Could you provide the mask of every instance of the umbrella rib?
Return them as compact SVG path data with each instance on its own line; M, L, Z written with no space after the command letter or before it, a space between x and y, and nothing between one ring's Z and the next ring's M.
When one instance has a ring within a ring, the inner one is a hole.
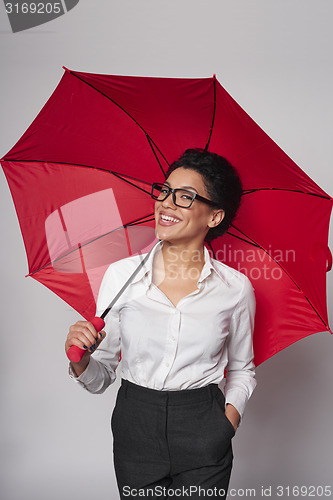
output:
M150 195L151 194L150 190L149 192L142 188L136 185L130 181L122 177L122 174L118 174L110 171L114 176L120 179L138 189L144 192L145 193ZM131 178L140 182L139 179ZM147 183L147 184L151 186L151 184Z
M143 218L136 222L132 222L128 224L127 225L127 226L131 226L140 225L143 223L150 222L155 222L155 218L152 213L150 216L147 216ZM147 218L150 217L152 218Z
M70 255L78 250L81 252L81 249L86 246L120 229L130 226L138 225L142 223L150 222L155 221L154 214L150 214L143 217L134 220L128 223L118 227L83 244L79 243L77 248L75 248L67 253L51 261L40 268L30 273L25 277L32 276L38 272L48 267L58 261ZM151 219L148 218L151 217Z
M245 242L246 243L261 249L262 247L258 244L252 241L249 241L244 238L241 238L241 237L227 231L227 235L228 234L233 237L240 240ZM234 227L233 225L230 226Z
M268 188L256 188L243 190L243 195L250 194L251 194L257 191L273 191L271 190L280 191L285 191L292 192L309 195L315 196L332 201L333 201L333 198L327 195L327 196L322 195L315 193L308 192L300 190L283 188L278 188L270 187Z
M101 94L112 102L120 109L131 119L133 120L135 124L139 127L146 136L148 140L150 146L156 158L156 154L152 146L152 143L154 146L159 152L167 164L169 165L169 163L160 149L146 131L140 123L124 108L113 99L90 83L87 82L75 73L68 69L66 69L71 75L77 78L82 82ZM160 167L162 168L159 161L158 162ZM162 171L164 173L163 168Z
M147 133L146 132L146 137L153 153L158 164L164 176L166 177L166 174L155 151L152 144L151 139ZM170 166L169 162L164 158L168 165L169 166Z
M151 183L139 179L134 177L129 176L110 170L102 169L104 168L89 165L74 163L56 161L40 160L24 160L12 158L8 159L5 157L0 159L0 163L7 161L19 162L24 163L50 163L67 165L76 166L98 170L105 172L110 173L120 179L145 193L150 195L150 191L147 191L124 178L125 177L151 186ZM332 197L304 191L284 188L275 188L272 187L268 188L256 188L243 190L243 195L251 194L258 191L282 191L293 192L302 194L315 196L321 198L333 201ZM162 168L163 175L165 174Z
M211 138L215 121L216 107L216 76L214 73L213 78L213 110L211 126L210 128L208 140L204 149L206 152L208 149Z
M325 327L329 329L329 326L324 320L304 292L288 272L268 251L254 240L251 238L238 228L232 224L232 228L233 227L247 238L252 241L270 257L285 273L298 289L302 294L319 318L323 323Z
M76 166L98 170L104 172L109 173L126 182L130 184L136 188L150 195L150 191L147 191L124 178L125 176L129 179L135 180L151 187L151 183L143 180L120 173L110 170L102 169L104 168L88 165L75 163L61 162L57 161L35 160L30 160L10 159L5 158L0 160L0 162L9 161L25 163L25 162L32 163L51 163L65 165Z

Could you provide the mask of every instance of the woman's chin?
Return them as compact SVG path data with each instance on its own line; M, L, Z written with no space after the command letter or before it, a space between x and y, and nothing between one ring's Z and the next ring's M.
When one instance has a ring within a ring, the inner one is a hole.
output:
M179 239L179 235L171 234L174 232L170 231L169 227L164 228L164 227L158 225L155 231L156 237L161 240L166 241L176 241Z
M166 233L162 231L158 231L157 233L156 231L157 238L161 241L162 241L169 246L177 246L182 245L184 244L184 240L179 236L172 235L170 234L166 234Z
M166 228L158 224L156 224L155 233L157 238L164 241L169 239L171 235L170 230L169 231L167 226Z

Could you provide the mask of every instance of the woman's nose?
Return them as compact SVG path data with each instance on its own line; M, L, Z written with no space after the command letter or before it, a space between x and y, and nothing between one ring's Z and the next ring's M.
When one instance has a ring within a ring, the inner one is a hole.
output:
M161 202L163 207L169 207L174 208L176 207L173 201L173 193L171 192L169 192L169 195Z

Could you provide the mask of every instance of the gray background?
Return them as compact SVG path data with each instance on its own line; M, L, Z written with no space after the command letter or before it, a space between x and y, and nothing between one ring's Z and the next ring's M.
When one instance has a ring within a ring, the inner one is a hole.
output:
M120 0L83 0L69 13L43 26L17 34L12 34L4 9L0 7L1 109L0 157L8 151L35 117L54 89L63 74L62 65L81 71L126 75L182 77L208 77L215 73L223 86L292 159L328 193L333 195L332 156L332 29L333 3L329 0L237 0L232 2L223 0ZM92 396L73 384L67 376L67 364L63 345L69 327L79 316L52 293L32 279L25 279L27 263L21 235L7 184L1 172L1 352L1 499L6 500L66 500L73 497L88 500L93 494L100 498L118 499L112 463L112 440L109 427L118 381L102 396ZM230 488L256 488L256 497L262 497L261 486L273 487L271 498L278 498L275 488L279 485L332 486L333 439L332 412L333 339L329 333L317 333L295 344L257 368L258 386L247 407L243 424L234 439L235 462ZM333 304L333 271L327 275L329 311Z

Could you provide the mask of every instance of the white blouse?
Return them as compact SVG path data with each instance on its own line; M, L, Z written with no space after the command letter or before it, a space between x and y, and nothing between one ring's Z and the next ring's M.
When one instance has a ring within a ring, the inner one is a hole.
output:
M120 377L143 387L159 390L175 390L199 388L212 383L221 384L226 370L225 403L231 403L242 417L246 404L256 385L252 338L256 305L254 291L250 281L244 274L210 257L208 250L204 248L205 263L198 281L198 289L183 298L174 306L164 293L152 282L152 264L155 253L161 250L163 241L156 244L147 261L115 304L106 317L106 337L91 357L87 369L77 378L71 369L70 376L91 393L102 393L115 379L121 350ZM133 256L111 264L105 274L100 289L97 304L97 315L101 315L115 296L137 267L144 256Z

